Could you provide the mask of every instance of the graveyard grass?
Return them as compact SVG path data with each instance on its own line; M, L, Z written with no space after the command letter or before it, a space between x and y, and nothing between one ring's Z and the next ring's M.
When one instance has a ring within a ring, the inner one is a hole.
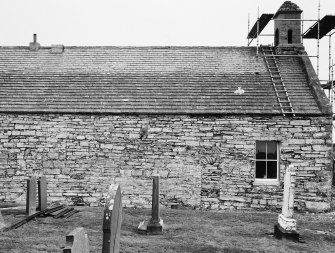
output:
M273 236L273 227L279 212L235 211L205 211L186 209L177 209L161 208L161 214L165 228L163 235L155 235L149 236L137 234L137 227L139 222L150 218L151 209L137 209L123 208L124 218L121 229L120 252L150 252L154 253L161 252L168 253L176 252L180 253L185 252L213 253L218 252L333 252L335 245L335 213L311 214L295 214L298 231L307 243L299 243L283 240L276 240ZM55 219L51 217L39 218L28 223L17 229L5 232L0 232L0 252L61 252L65 244L65 238L67 234L77 227L84 227L88 235L90 252L101 252L102 244L102 227L103 207L76 207L80 212L67 219ZM25 217L25 209L16 210L1 210L6 223L13 223Z

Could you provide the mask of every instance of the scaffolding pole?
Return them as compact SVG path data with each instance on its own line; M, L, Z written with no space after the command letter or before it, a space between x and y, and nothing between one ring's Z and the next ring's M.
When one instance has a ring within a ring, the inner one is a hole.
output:
M328 79L331 80L331 74L332 58L332 51L331 51L332 49L331 44L332 40L332 36L335 32L335 31L333 32L329 34L328 33L329 39L329 57L328 55L329 59L329 75Z
M304 26L304 21L312 21L317 22L317 49L316 56L307 56L310 57L315 57L317 62L316 67L317 76L319 77L320 71L320 19L321 1L319 0L318 3L318 18L316 19L304 19L303 13L301 19L273 19L273 18L270 20L281 21L301 21L301 43L303 43L304 37L304 30L303 32ZM257 26L256 37L257 42L256 49L257 58L259 55L259 49L260 45L259 37L262 36L274 36L270 34L268 34L260 35L260 20L259 7L258 7L256 28ZM332 57L331 37L335 32L328 34L329 38L329 66L331 65ZM248 13L248 35L250 31L250 13ZM254 38L249 38L248 36L247 40L249 41L247 43L249 47ZM329 68L329 73L328 80L330 80L331 74L331 69L332 69L333 72L333 68L331 68ZM277 56L290 56L288 55L274 55ZM334 92L334 97L335 95L335 90Z
M250 30L250 13L248 13L248 33L246 34L249 34ZM249 38L247 35L247 42L248 40L247 45L248 47L249 45Z
M302 21L301 24L301 44L303 41L303 33L304 29L303 31L304 26L304 22ZM304 17L302 12L302 20L303 20L303 16Z
M332 59L331 54L331 35L329 35L329 74L328 79L331 80L331 69L330 71L331 63L331 57Z
M258 58L259 50L259 7L258 7L257 22L257 34L256 32L257 36L257 49L256 50L257 56Z
M318 44L320 44L319 39L320 41L320 0L318 2L318 27L317 42L317 57L318 55L317 60L317 75L319 78L319 58L320 60L319 53L319 49L320 45Z

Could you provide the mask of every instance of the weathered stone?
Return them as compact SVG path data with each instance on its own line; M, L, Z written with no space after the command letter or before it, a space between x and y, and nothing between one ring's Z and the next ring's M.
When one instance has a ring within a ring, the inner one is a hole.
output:
M295 179L296 173L292 170L295 168L291 165L289 165L286 170L284 180L284 193L282 207L282 213L278 217L278 222L276 226L275 224L274 230L274 234L276 238L281 239L282 237L291 238L293 235L293 238L300 238L296 230L296 221L293 217L294 203Z
M36 195L37 197L36 185L37 181L35 176L32 176L31 178L27 180L27 188L26 207L26 215L29 216L35 213L36 213Z
M330 203L328 202L320 202L310 201L306 201L306 208L311 211L316 212L320 212L329 211L330 209Z
M103 236L102 253L118 253L120 249L120 235L122 219L122 208L121 189L119 185L111 185L108 192L106 199L106 204L104 212L103 223ZM116 192L115 190L116 187Z
M160 203L159 192L159 175L153 175L152 199L152 209L151 218L148 222L144 221L139 223L138 230L139 233L156 234L162 234L163 232L163 221L160 217L160 212L159 207Z
M38 181L38 195L39 211L44 211L47 207L47 183L46 178L45 176L41 176Z
M63 253L89 253L89 246L88 237L86 233L85 234L85 229L81 227L79 227L70 232L66 237L66 246L63 250Z
M162 203L174 198L185 205L205 206L216 208L220 205L235 208L245 204L249 208L271 208L278 207L272 199L280 200L282 192L279 186L282 182L284 167L280 168L280 181L274 186L259 186L254 183L255 164L254 159L255 140L278 140L281 144L281 161L289 161L299 168L297 186L300 191L295 200L296 207L302 210L307 209L306 201L314 202L329 203L330 199L328 193L331 183L327 178L331 176L331 117L325 116L284 118L280 116L271 117L259 116L192 117L171 115L89 115L51 114L45 115L1 114L0 123L0 151L7 154L5 159L0 161L0 173L5 178L10 178L10 183L3 184L6 201L14 200L22 195L22 187L12 187L13 184L18 185L24 184L24 175L33 171L41 172L48 177L48 197L50 201L65 200L70 203L74 195L91 192L84 201L87 205L101 205L101 199L91 193L102 192L106 184L105 178L110 178L125 185L125 204L139 207L150 206L151 199L144 193L148 187L148 182L155 169L159 168L164 183L161 188ZM218 160L211 164L212 168L206 168L200 160L206 155ZM150 139L138 138L142 126L149 126ZM323 171L328 175L316 178L314 172ZM64 186L73 189L69 197L66 189L59 191ZM23 135L29 131L35 131L34 135ZM251 200L264 199L256 204ZM59 154L55 156L50 158L48 154ZM314 186L305 182L315 182ZM158 166L155 161L160 161Z
M278 223L283 229L288 231L292 231L296 230L296 220L294 219L285 217L283 214L280 214L278 217Z
M1 210L0 211L0 231L7 226L2 215Z

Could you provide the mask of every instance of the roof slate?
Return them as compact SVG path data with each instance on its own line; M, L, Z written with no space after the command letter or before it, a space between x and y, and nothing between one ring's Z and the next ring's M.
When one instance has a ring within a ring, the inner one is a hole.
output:
M280 108L263 57L256 57L256 48L252 47L65 47L63 54L50 54L50 48L44 47L34 52L27 47L0 47L0 112L104 113L205 114L280 114ZM310 90L299 58L292 57L288 59L280 59L280 67L296 114L322 114ZM241 95L233 93L240 87L246 92Z
M285 1L278 10L277 12L302 12L302 11L298 5L290 1Z

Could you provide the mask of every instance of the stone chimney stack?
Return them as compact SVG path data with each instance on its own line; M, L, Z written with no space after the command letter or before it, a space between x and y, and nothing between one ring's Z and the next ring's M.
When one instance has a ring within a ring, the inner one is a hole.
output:
M38 51L40 47L40 45L37 41L37 35L35 34L33 34L33 42L30 42L29 47L30 51Z

